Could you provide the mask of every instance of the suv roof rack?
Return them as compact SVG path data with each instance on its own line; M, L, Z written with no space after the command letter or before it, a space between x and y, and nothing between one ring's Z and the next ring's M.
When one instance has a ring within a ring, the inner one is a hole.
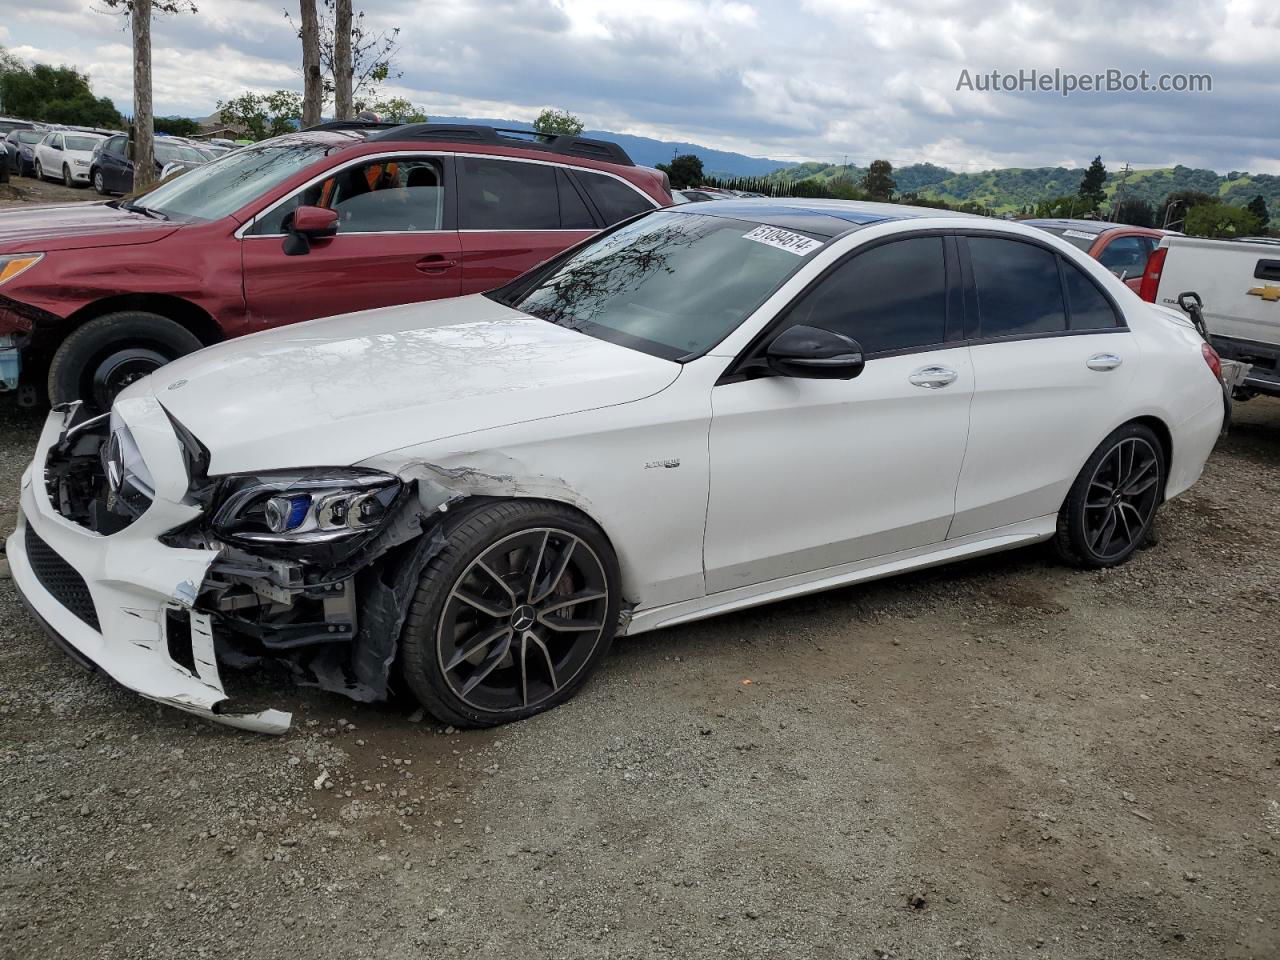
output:
M352 119L350 120L335 120L327 121L304 128L302 132L317 131L349 131L389 129L403 125L393 122Z
M510 129L479 125L420 123L400 125L392 129L379 130L369 136L368 140L428 140L473 143L495 146L516 147L596 160L627 166L635 165L624 149L616 143L571 135L544 134L528 130Z

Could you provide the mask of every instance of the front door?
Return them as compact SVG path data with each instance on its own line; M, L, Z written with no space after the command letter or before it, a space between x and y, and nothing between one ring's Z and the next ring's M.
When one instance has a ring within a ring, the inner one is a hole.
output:
M460 244L449 203L446 156L424 155L372 159L349 165L316 182L256 218L242 241L245 298L251 330L372 308L458 296L460 292ZM286 255L283 241L298 205L329 207L339 214L338 232L334 237L311 240L309 253Z
M823 569L944 541L952 519L956 485L965 451L974 378L967 347L959 343L961 302L954 242L936 234L895 240L855 253L799 297L783 317L779 330L796 323L821 327L848 335L861 344L868 362L860 376L850 380L798 379L770 376L721 383L713 388L713 417L710 429L710 493L704 557L709 593Z

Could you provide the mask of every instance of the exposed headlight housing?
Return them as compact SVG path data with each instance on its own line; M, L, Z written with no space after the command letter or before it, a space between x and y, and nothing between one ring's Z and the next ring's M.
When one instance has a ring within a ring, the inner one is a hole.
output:
M402 486L398 478L384 473L346 468L331 468L231 477L221 482L212 524L218 535L241 542L275 544L313 544L347 540L376 529L385 519Z
M44 253L30 253L26 254L20 254L0 255L0 285L10 281L36 264L43 258Z
M155 497L155 482L128 428L113 411L110 418L110 430L107 442L101 448L100 454L108 488L108 510L137 518L150 506Z

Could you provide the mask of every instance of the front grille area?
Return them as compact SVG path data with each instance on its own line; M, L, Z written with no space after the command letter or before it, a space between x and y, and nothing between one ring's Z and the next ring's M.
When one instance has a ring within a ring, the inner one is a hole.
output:
M28 526L25 531L24 543L28 561L36 578L44 589L79 619L94 630L102 632L94 604L86 583L76 570L47 544Z

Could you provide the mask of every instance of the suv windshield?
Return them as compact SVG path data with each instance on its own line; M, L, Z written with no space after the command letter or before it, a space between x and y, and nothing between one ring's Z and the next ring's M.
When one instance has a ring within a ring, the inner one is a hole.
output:
M519 282L490 296L512 307L548 321L668 359L678 359L704 352L733 330L825 241L736 219L667 210L644 216L589 244L529 285Z
M140 207L177 219L217 220L230 214L316 160L336 145L332 143L310 140L284 139L271 141L230 153L169 181L136 198L140 202L123 205Z

